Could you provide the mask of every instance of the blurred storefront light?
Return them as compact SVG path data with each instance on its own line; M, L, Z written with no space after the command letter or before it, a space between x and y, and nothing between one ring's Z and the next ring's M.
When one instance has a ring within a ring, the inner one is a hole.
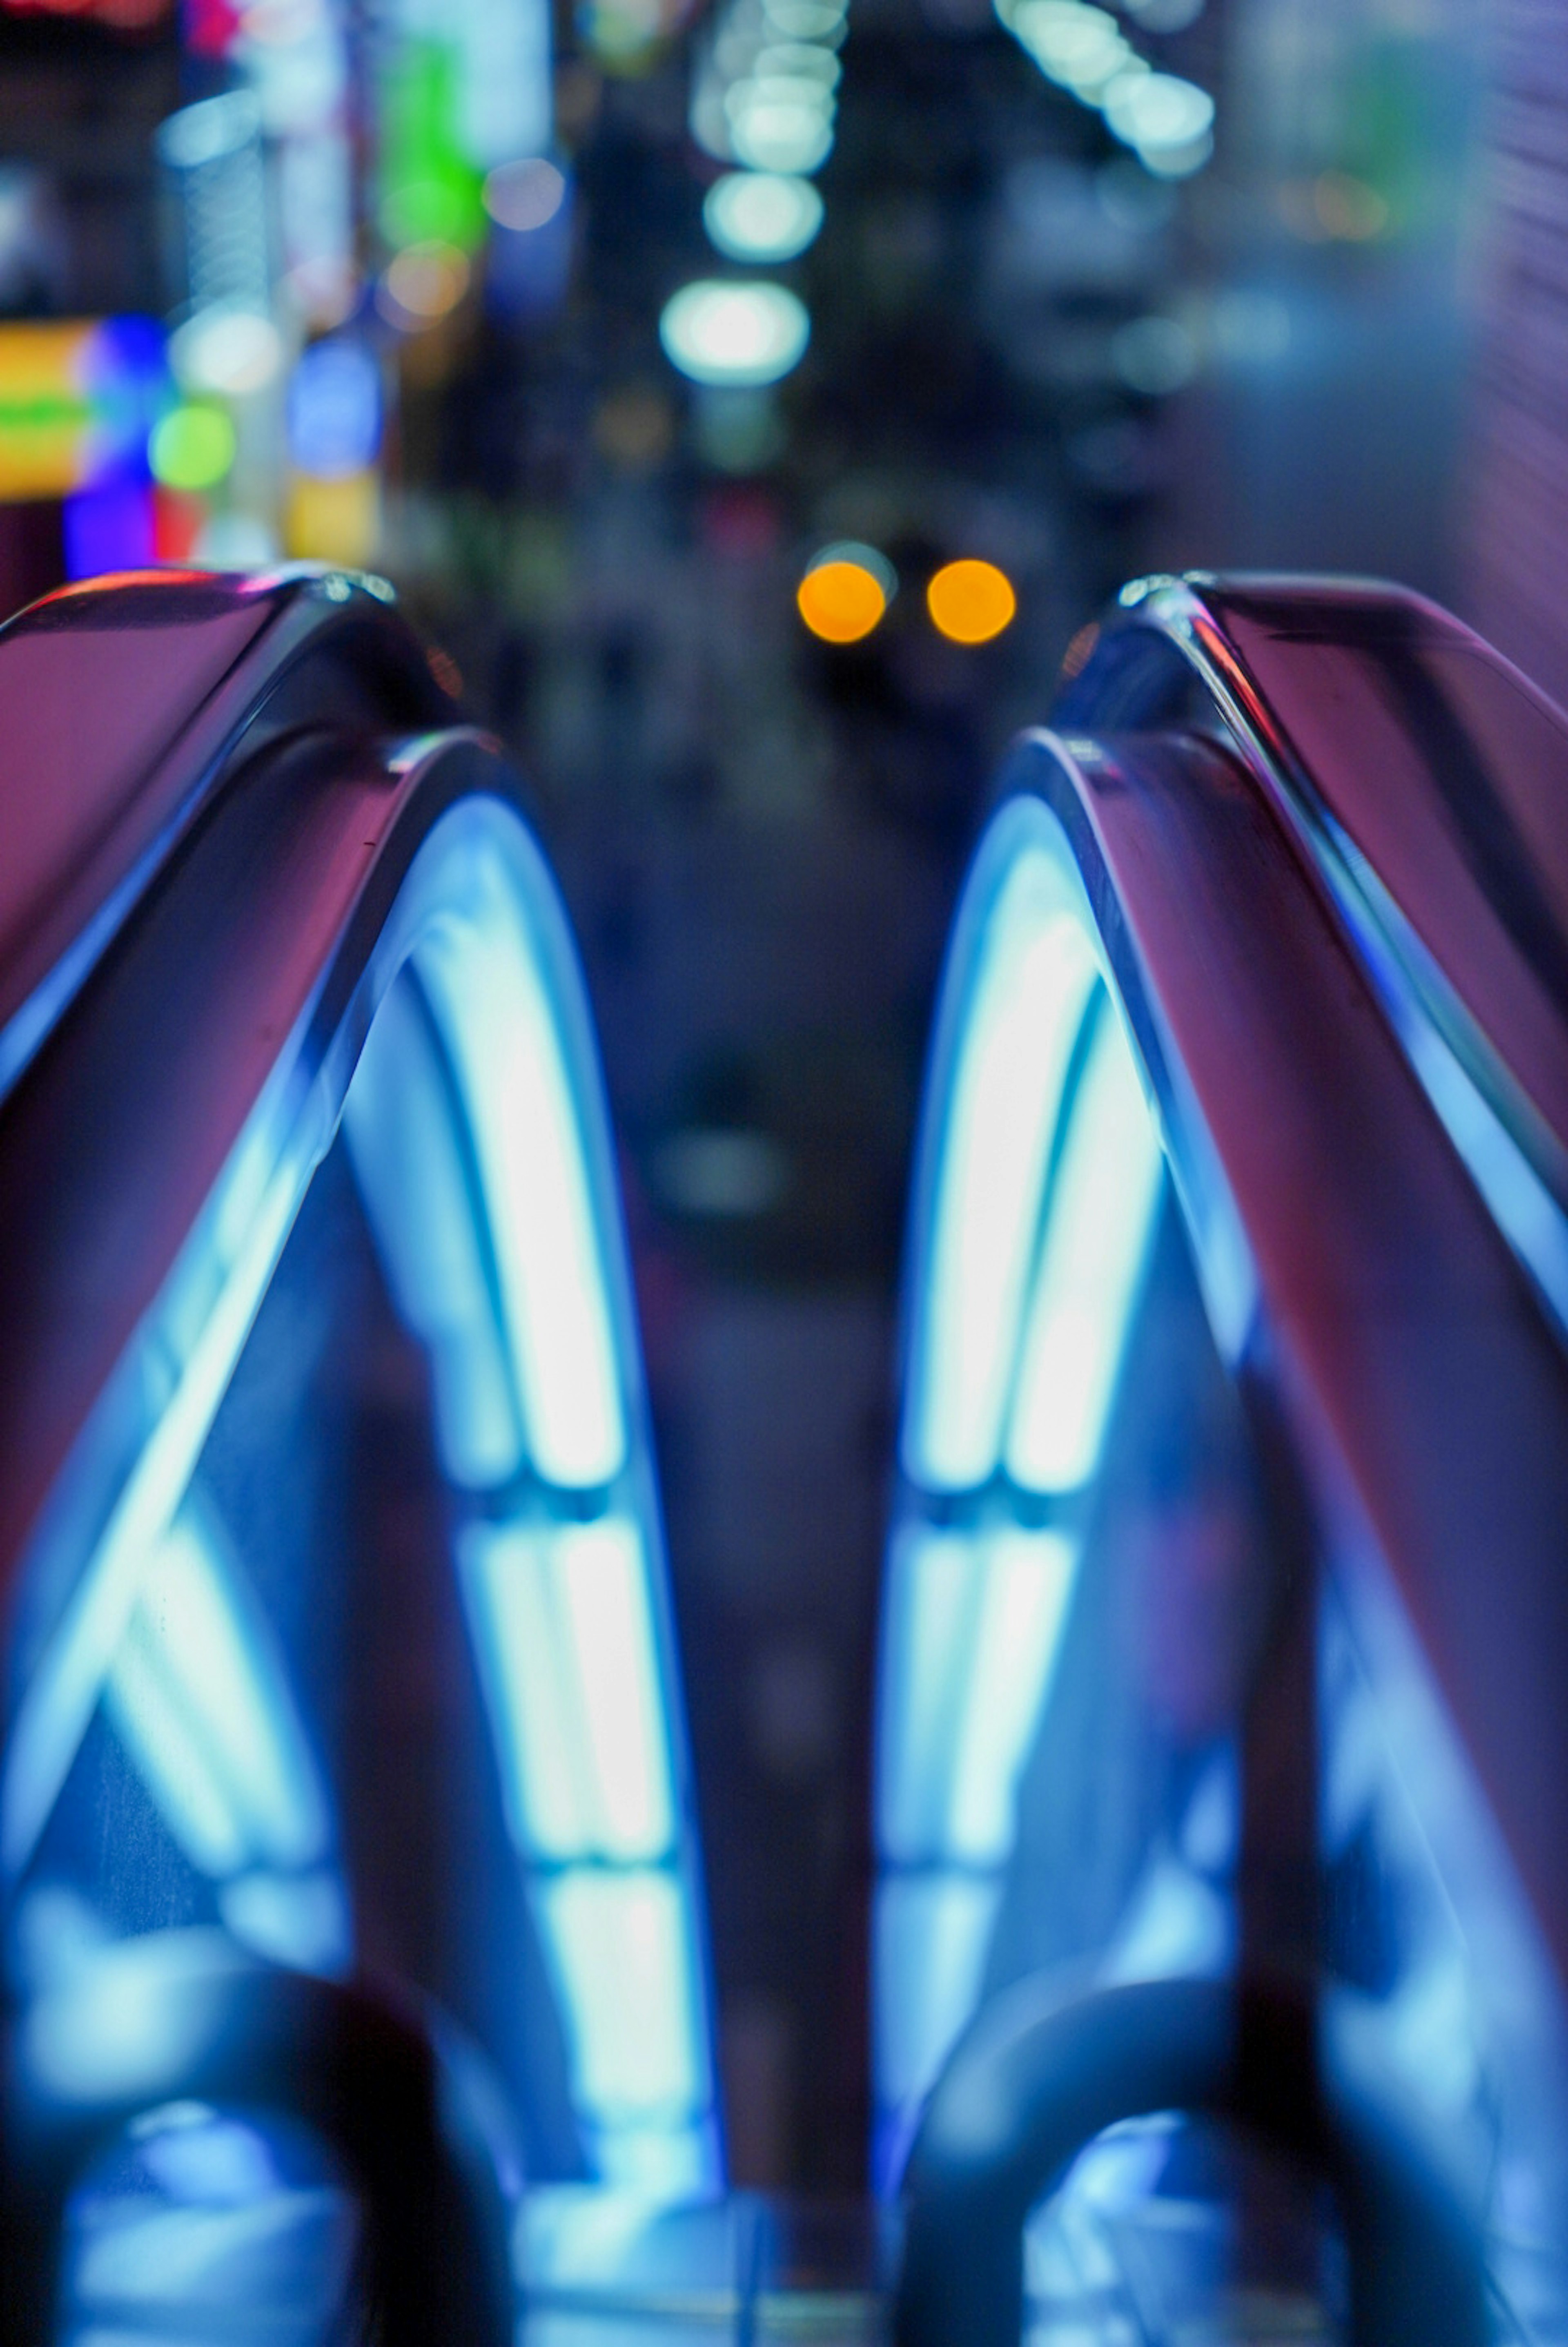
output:
M768 384L780 379L799 363L809 340L809 318L803 302L787 288L764 282L699 280L682 288L667 302L660 320L660 340L673 365L698 384L745 386Z
M385 271L377 293L377 307L388 323L404 332L418 331L436 323L457 307L468 289L471 273L466 256L457 245L440 240L427 240L410 246L395 255Z
M382 401L380 374L374 357L361 343L345 336L321 341L303 353L295 369L288 398L288 431L290 459L300 471L324 478L347 477L373 463L380 446Z
M1169 74L1145 72L1119 77L1105 92L1105 109L1107 125L1123 142L1135 151L1147 168L1160 176L1183 177L1200 168L1213 151L1214 100L1195 83Z
M932 578L927 589L927 606L933 624L949 641L970 645L983 643L1003 633L1017 610L1015 591L1004 572L995 566L981 559L963 559L944 566Z
M798 589L797 601L801 619L811 632L827 642L844 643L857 642L871 633L881 619L895 590L896 578L891 566L873 548L859 544L845 543L824 548L809 567Z
M807 249L819 232L823 218L822 199L804 178L776 173L742 171L724 175L708 190L703 205L703 220L711 241L728 259L776 263L792 259Z
M369 348L346 334L321 341L302 354L290 387L287 419L290 471L285 498L284 534L288 552L298 557L365 568L377 552L381 528L381 493L377 463L382 436L382 395L379 368Z
M1186 386L1197 370L1197 352L1192 336L1177 320L1153 313L1132 320L1118 329L1111 342L1111 360L1115 374L1129 389L1150 397L1166 396Z
M490 219L503 229L520 233L537 230L557 216L566 198L566 179L559 168L545 158L536 157L503 164L490 173L484 185L483 200Z
M788 174L814 173L826 160L833 146L834 103L831 93L804 77L775 76L750 79L736 84L725 99L731 152L737 160L756 169Z
M379 156L377 215L382 233L394 247L442 240L470 250L481 241L486 222L482 192L487 175L524 159L545 156L552 138L551 34L547 0L453 0L434 8L423 0L390 0L378 85Z
M0 501L56 497L121 477L145 480L148 432L168 396L161 331L148 320L16 323L0 325Z
M484 185L484 202L491 225L483 282L486 309L504 320L518 323L546 314L559 304L567 290L574 248L573 185L569 173L545 157L531 157L505 164L491 173Z
M149 463L154 478L166 487L183 492L200 492L216 487L229 473L236 454L236 436L232 420L219 405L204 403L186 403L170 410L155 427L149 443Z

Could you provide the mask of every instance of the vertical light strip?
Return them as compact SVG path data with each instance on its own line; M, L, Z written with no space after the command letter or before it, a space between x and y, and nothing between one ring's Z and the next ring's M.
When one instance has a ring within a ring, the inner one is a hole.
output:
M911 1524L897 1532L889 1556L885 1600L879 1768L879 1839L884 1857L909 1863L937 1858L943 1850L946 1818L978 1596L975 1543L972 1533Z
M451 1096L430 1026L410 979L399 978L377 1013L345 1102L343 1128L359 1186L398 1308L429 1350L438 1442L446 1471L463 1489L485 1489L512 1480L523 1465L523 1440L510 1383L505 1345L489 1288Z
M676 1840L674 1797L643 1542L636 1526L622 1516L583 1524L538 1522L467 1528L460 1540L460 1564L485 1688L501 1751L514 1831L527 1854L555 1861L595 1857L626 1862L667 1855Z
M947 1852L972 1864L1004 1865L1015 1842L1017 1784L1047 1698L1077 1562L1076 1540L1051 1531L1012 1530L993 1533L975 1559L981 1588L977 1628L948 1764Z
M674 1836L674 1810L643 1542L636 1527L625 1518L608 1518L591 1523L561 1526L554 1538L553 1567L572 1654L584 1727L583 1743L592 1758L599 1846L607 1856L623 1861L667 1852Z
M1159 1200L1162 1156L1118 1014L1100 981L1096 948L1044 808L1023 800L1005 810L982 849L942 1016L956 1028L925 1114L935 1165L929 1226L918 1234L902 1462L911 1489L890 1548L884 1619L879 1768L874 2045L880 2188L894 2188L918 2109L983 1993L988 1946L1016 1842L1018 1790L1057 1676L1082 1553L1077 1522L1029 1522L1040 1501L1079 1494L1095 1471Z
M559 1861L594 1850L596 1840L588 1757L581 1748L583 1721L555 1602L547 1553L554 1529L545 1524L473 1525L460 1534L458 1555L463 1594L498 1754L510 1828L522 1852L532 1857Z
M1095 1040L1075 1098L1030 1309L1006 1453L1008 1471L1023 1488L1042 1492L1067 1491L1084 1484L1095 1467L1158 1199L1162 1163L1159 1145L1118 1018L1108 1002L1103 1004Z
M1068 1061L1095 975L1095 962L1080 926L1063 907L1054 871L1044 851L1025 848L1007 874L987 920L942 1141L934 1220L905 1438L905 1465L913 1480L939 1491L971 1488L995 1470L1043 1177Z
M250 1608L242 1609L230 1573L219 1561L211 1530L188 1504L152 1556L107 1686L114 1717L170 1826L194 1859L214 1875L236 1872L242 1863L299 1870L315 1863L325 1851L329 1829L324 1800L280 1661ZM227 1820L227 1833L214 1836L217 1817ZM219 1843L231 1843L233 1855L219 1857Z
M549 1002L514 916L504 917L503 874L487 861L473 876L483 917L472 925L437 925L422 942L415 958L460 1073L491 1210L495 1257L535 1466L546 1481L570 1488L603 1486L626 1462L626 1440L607 1295L576 1110Z
M883 1879L877 1896L875 1971L875 2050L880 2100L885 2108L898 2110L926 2093L978 1999L1000 1889L1000 1878L942 1871L926 1874L893 1874Z

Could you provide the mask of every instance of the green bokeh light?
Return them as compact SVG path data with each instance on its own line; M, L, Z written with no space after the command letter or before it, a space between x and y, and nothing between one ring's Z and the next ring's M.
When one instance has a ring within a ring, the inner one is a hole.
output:
M235 458L236 440L232 421L223 409L211 404L185 404L166 414L153 430L149 446L149 463L155 478L164 486L177 491L198 492L216 487L227 475Z

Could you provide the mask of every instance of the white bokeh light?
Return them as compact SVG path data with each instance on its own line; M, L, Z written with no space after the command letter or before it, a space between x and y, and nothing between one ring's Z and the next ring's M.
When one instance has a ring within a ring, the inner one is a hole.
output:
M694 381L707 384L754 386L774 383L791 371L804 354L809 337L809 317L802 302L786 288L769 282L700 279L682 288L667 302L660 320L660 341L673 365Z

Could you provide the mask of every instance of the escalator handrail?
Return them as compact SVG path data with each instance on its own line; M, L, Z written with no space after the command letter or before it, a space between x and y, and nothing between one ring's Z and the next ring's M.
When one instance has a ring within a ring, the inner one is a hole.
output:
M465 2084L419 2007L389 1989L325 1981L244 1958L216 1932L171 1932L96 1958L20 2019L13 2047L7 2112L8 2178L0 2212L0 2306L6 2347L37 2347L59 2304L66 2202L76 2181L149 2104L174 2098L284 2116L309 2126L357 2191L364 2231L359 2281L375 2336L392 2347L510 2347L514 2327L508 2207L482 2122L471 2108ZM103 2024L95 2009L116 1999L116 1971L129 1966L145 2061L127 2067L122 2049L101 2079L75 2075ZM66 2086L50 2075L50 2050L65 2054Z
M1115 1986L1064 2006L1049 1983L1027 1980L987 2008L951 2058L928 2106L905 2177L907 2224L893 2331L899 2347L1014 2347L1023 2332L1023 2229L1030 2210L1101 2130L1127 2119L1179 2109L1236 2125L1328 2177L1337 2189L1346 2229L1353 2347L1483 2347L1491 2335L1482 2237L1463 2188L1433 2157L1429 2130L1408 2119L1397 2094L1369 2065L1344 2015L1286 1983L1182 1979Z

